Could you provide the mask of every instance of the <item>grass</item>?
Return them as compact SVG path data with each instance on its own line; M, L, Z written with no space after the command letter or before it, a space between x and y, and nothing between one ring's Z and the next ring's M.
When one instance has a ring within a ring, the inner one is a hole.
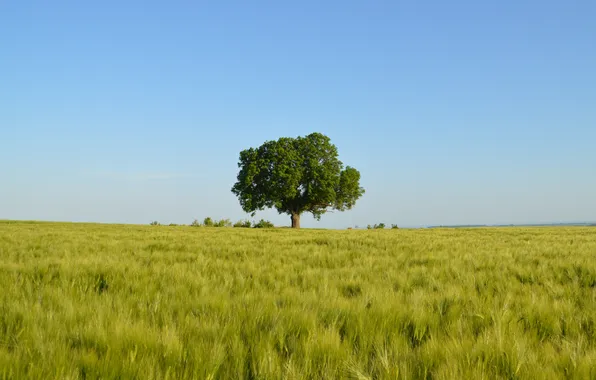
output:
M323 231L277 229L263 230L150 226L0 222L0 379L182 379L311 379L334 378L373 379L515 379L596 378L596 228L517 228L426 230Z

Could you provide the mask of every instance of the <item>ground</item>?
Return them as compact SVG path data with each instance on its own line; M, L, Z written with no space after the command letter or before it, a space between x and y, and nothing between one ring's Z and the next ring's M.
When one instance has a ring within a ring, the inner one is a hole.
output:
M0 222L0 378L86 379L95 378L181 379L384 378L423 379L504 378L513 379L596 378L596 228L504 228L347 231L209 228L51 223Z

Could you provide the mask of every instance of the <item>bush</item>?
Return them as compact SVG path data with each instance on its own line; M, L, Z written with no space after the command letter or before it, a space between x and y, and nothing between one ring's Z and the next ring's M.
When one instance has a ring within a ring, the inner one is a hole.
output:
M214 222L213 223L213 227L231 227L232 225L232 221L231 223L230 219L221 219L221 220Z
M391 229L399 229L398 225L394 224L392 224Z
M254 228L273 228L274 226L274 224L269 221L262 219L259 222L254 224Z
M191 225L193 227L230 227L232 226L232 222L228 219L214 220L210 217L206 217L203 221L202 225L198 220L195 219Z
M170 223L169 226L178 226L178 224L174 223Z
M160 226L161 224L157 221L153 221L149 224L152 226Z
M235 223L234 223L233 227L238 228L251 228L252 226L252 224L250 220L242 220Z

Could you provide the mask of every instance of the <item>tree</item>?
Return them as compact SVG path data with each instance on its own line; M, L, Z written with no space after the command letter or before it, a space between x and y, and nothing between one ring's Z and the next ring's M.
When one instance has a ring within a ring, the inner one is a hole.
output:
M257 148L251 148L241 151L239 157L237 181L232 188L232 192L237 196L244 211L255 215L256 211L274 207L278 212L290 215L292 228L300 228L300 215L306 212L311 213L318 221L322 215L331 210L345 211L351 209L364 193L364 189L359 185L360 177L359 171L349 166L343 167L343 163L339 160L336 146L331 143L329 137L319 133L313 133L304 137L290 138L284 137L274 141L268 141Z

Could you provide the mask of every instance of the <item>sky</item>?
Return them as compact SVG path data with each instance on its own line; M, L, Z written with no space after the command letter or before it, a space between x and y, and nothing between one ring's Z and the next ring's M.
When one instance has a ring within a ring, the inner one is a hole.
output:
M452 0L362 1L344 0L262 1L76 1L6 0L0 2L0 219L142 223L188 223L205 217L239 219L248 218L230 190L236 179L239 151L282 137L294 137L316 132L327 134L338 148L341 161L360 170L366 193L351 211L325 214L320 222L304 215L302 227L341 228L381 223L412 227L442 224L474 224L596 221L596 3L592 0ZM290 218L271 209L255 215L288 226Z

